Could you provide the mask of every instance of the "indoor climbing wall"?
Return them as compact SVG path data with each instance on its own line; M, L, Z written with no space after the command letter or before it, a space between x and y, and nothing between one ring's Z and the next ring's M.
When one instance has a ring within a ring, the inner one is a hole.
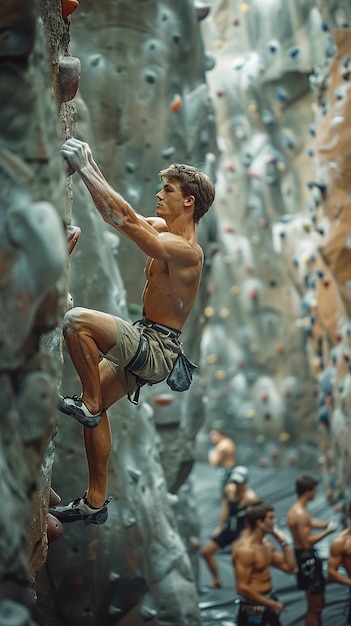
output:
M49 497L52 459L51 441L56 418L57 384L59 373L59 351L50 351L46 343L62 319L66 303L67 237L64 226L68 219L65 203L65 178L59 152L58 118L68 125L71 118L68 108L59 112L62 100L58 69L51 75L49 70L64 53L68 42L60 9L45 12L46 19L39 21L38 2L20 1L1 3L0 79L1 84L0 149L0 242L1 252L0 309L0 379L1 420L0 455L0 489L2 505L0 513L0 624L32 625L31 612L35 599L33 584L47 557L47 510ZM56 22L56 43L48 46L47 18Z
M195 455L207 451L209 426L218 419L238 444L240 462L276 466L298 463L301 468L320 467L329 497L347 496L350 474L349 437L351 333L349 261L349 153L350 9L348 0L280 0L142 1L113 0L36 2L23 0L4 4L3 29L11 35L0 42L0 69L3 94L0 155L2 268L0 289L2 434L0 460L4 479L0 486L7 508L0 513L0 616L24 626L31 623L30 608L38 626L104 625L138 626L147 621L156 625L200 625L196 584L199 525L189 478ZM52 486L65 502L82 495L86 487L87 471L81 426L55 410L57 388L68 394L79 392L79 382L61 342L61 316L72 303L112 312L134 321L140 314L144 259L137 249L102 223L77 175L66 180L59 152L60 141L72 134L88 141L105 176L142 215L154 214L159 170L175 160L201 166L216 182L216 207L199 226L198 237L206 256L200 294L183 334L187 354L201 366L189 394L173 395L165 384L143 390L138 408L123 400L110 412L113 441L109 478L110 516L104 527L73 525L62 528L47 513L53 460ZM70 293L66 300L67 273Z
M301 2L274 0L268 3L242 1L212 2L210 17L202 24L206 52L214 58L214 68L208 75L216 116L220 154L217 173L217 200L221 253L215 257L211 300L205 310L208 322L203 341L203 366L207 375L206 424L199 439L201 450L208 446L208 431L214 420L221 420L222 426L239 444L240 461L267 465L299 464L303 467L319 467L324 476L326 491L333 499L346 494L350 471L348 458L349 440L348 420L350 339L349 186L347 173L349 164L348 109L350 72L349 45L350 8L347 2Z
M193 498L189 487L184 484L193 464L194 438L203 420L201 383L195 382L189 394L175 394L165 383L142 389L138 408L124 399L109 411L113 440L107 494L112 496L107 523L100 527L86 524L66 525L59 540L50 545L48 560L38 582L37 617L39 624L108 624L140 625L147 621L153 624L200 625L195 576L198 522L195 514L190 514ZM214 179L216 168L216 150L214 113L206 81L204 55L199 24L206 16L189 1L176 5L172 2L110 1L101 3L81 2L70 18L71 55L81 63L80 87L74 99L77 110L76 136L90 143L97 162L109 182L142 214L154 215L160 170L172 162L186 162L199 166ZM75 304L110 312L133 321L141 316L140 300L145 278L144 272L145 258L137 248L105 224L96 211L88 193L77 176L73 175L72 223L82 230L70 264L69 289ZM81 425L64 415L58 415L52 486L65 503L82 495L87 486L87 471ZM213 212L199 225L198 236L206 257L199 297L183 334L186 353L197 362L207 295L207 283L216 246L216 220ZM71 394L80 392L80 384L67 353L63 349L62 393Z
M309 339L319 382L318 411L319 434L325 455L324 462L327 471L329 492L335 499L341 496L350 497L351 460L350 455L350 347L351 325L350 241L351 229L350 215L351 193L349 174L351 151L349 139L351 70L350 53L351 7L348 2L325 2L320 4L324 24L329 36L329 44L325 61L314 74L312 84L314 99L314 125L311 146L314 153L314 172L310 209L321 256L313 266L315 273L315 309L310 308L311 319L316 319L316 327L312 326L312 332Z

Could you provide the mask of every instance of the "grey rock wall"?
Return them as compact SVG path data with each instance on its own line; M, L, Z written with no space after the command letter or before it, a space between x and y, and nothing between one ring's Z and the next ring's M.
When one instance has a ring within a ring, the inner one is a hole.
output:
M215 259L211 299L205 311L208 321L202 346L203 369L207 371L206 422L199 439L199 453L203 459L208 447L208 431L213 420L221 420L224 428L239 444L240 461L276 466L298 463L302 467L319 469L323 476L327 496L335 500L348 495L349 458L348 382L349 344L349 187L347 173L349 159L348 120L350 7L344 2L228 2L211 2L211 14L203 24L204 47L215 57L215 67L208 75L216 113L218 142L221 149L217 173L217 204L221 250Z
M193 464L194 439L203 419L198 407L202 391L196 383L189 394L175 394L163 383L154 388L142 388L140 405L136 409L125 399L109 410L114 446L110 457L108 493L113 496L108 521L101 529L83 525L66 526L60 539L51 545L46 565L37 582L38 599L36 617L39 624L141 624L148 620L154 624L196 625L201 622L197 604L196 565L193 552L199 525L195 515L187 515L191 493L190 487L184 485ZM188 162L201 167L214 178L216 157L214 114L207 87L198 15L191 1L176 6L171 2L112 2L100 4L86 2L78 7L71 19L71 54L81 62L81 80L75 101L77 109L76 136L88 141L106 178L142 214L153 215L155 211L155 194L159 185L158 172L170 162ZM141 314L140 301L144 280L145 257L136 248L105 225L96 211L84 186L73 176L72 222L81 228L81 235L70 264L69 289L75 304L107 311L134 321ZM65 502L81 495L86 487L87 475L81 427L62 414L58 418L52 485ZM191 359L198 360L208 279L216 238L216 221L213 213L198 228L198 238L205 251L206 262L198 300L184 331L184 344ZM62 390L67 394L79 392L79 382L67 354L63 349Z
M306 151L312 114L312 99L309 86L309 76L315 65L324 58L326 39L321 27L322 19L314 2L282 2L278 0L266 6L261 3L213 2L211 14L203 26L206 46L216 59L215 69L208 75L216 110L218 139L221 150L217 174L217 198L221 252L215 259L212 300L205 311L208 321L203 343L203 360L208 382L205 426L202 444L206 444L206 432L212 420L221 419L227 431L237 442L242 463L255 462L262 464L315 463L319 453L315 444L316 384L304 352L304 333L296 322L300 317L305 286L304 277L295 272L291 257L284 259L283 251L289 231L293 230L290 254L302 255L308 193L304 178L312 175L312 163Z
M66 303L67 246L64 226L68 218L64 200L65 180L59 155L58 107L60 100L57 83L51 82L50 65L63 52L68 41L62 26L56 30L56 46L49 50L45 20L39 19L40 11L32 1L3 2L1 9L0 77L1 87L0 142L0 384L1 418L0 463L1 469L0 554L0 623L31 624L30 609L33 602L32 585L45 560L47 551L47 505L49 497L52 454L50 443L55 424L59 354L51 355L45 348L45 338L61 320ZM53 20L59 17L58 7L50 12Z

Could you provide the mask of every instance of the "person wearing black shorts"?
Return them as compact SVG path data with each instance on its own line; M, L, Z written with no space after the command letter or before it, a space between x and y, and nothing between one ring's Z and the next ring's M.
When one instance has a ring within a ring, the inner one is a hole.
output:
M297 583L298 588L305 591L307 603L307 611L305 617L305 626L321 626L321 616L324 605L324 590L325 584L321 561L314 547L317 542L336 530L336 524L311 517L307 509L308 503L313 500L316 494L317 482L312 476L300 476L296 482L297 499L287 513L287 523L291 531L294 540L295 554L298 566ZM320 531L314 534L314 530Z
M213 581L210 585L211 588L217 588L221 587L221 582L218 567L214 555L216 551L229 545L239 537L245 526L245 517L246 507L258 500L255 491L247 485L249 472L245 466L236 466L231 473L228 481L224 488L224 506L221 515L220 525L216 528L211 537L202 548L201 553L213 577Z

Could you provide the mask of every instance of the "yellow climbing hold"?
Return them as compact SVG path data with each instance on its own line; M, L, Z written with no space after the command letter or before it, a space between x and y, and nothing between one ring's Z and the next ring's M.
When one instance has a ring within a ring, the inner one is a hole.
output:
M221 319L225 319L229 317L230 315L230 309L226 307L225 307L220 310L220 315Z
M233 295L238 295L240 293L240 289L238 285L233 285L230 289L230 293Z
M209 364L213 364L217 362L218 358L217 355L212 353L207 356L207 361Z
M250 11L250 5L247 3L242 3L241 2L240 9L242 13L246 13Z
M217 370L215 373L215 378L218 380L224 380L226 378L226 374L224 370Z

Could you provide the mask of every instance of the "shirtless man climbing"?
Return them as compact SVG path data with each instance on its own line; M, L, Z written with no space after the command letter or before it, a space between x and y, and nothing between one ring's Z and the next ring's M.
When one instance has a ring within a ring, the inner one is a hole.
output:
M88 144L73 138L66 141L62 148L62 155L67 161L68 173L77 172L86 186L102 219L131 240L148 256L145 271L147 280L142 297L143 317L134 325L120 318L103 312L77 307L66 313L63 326L64 337L70 356L80 378L82 389L81 396L59 396L59 410L83 424L86 454L89 468L89 487L84 496L71 502L66 506L53 508L49 511L63 522L85 521L102 525L108 517L106 494L107 469L111 448L111 434L106 410L123 396L129 397L139 389L139 383L155 384L168 376L179 353L179 335L197 296L203 262L203 251L197 242L195 226L213 203L215 194L213 182L203 172L191 166L174 164L159 172L163 187L156 195L157 200L156 217L146 218L136 213L128 202L108 184L94 160Z

